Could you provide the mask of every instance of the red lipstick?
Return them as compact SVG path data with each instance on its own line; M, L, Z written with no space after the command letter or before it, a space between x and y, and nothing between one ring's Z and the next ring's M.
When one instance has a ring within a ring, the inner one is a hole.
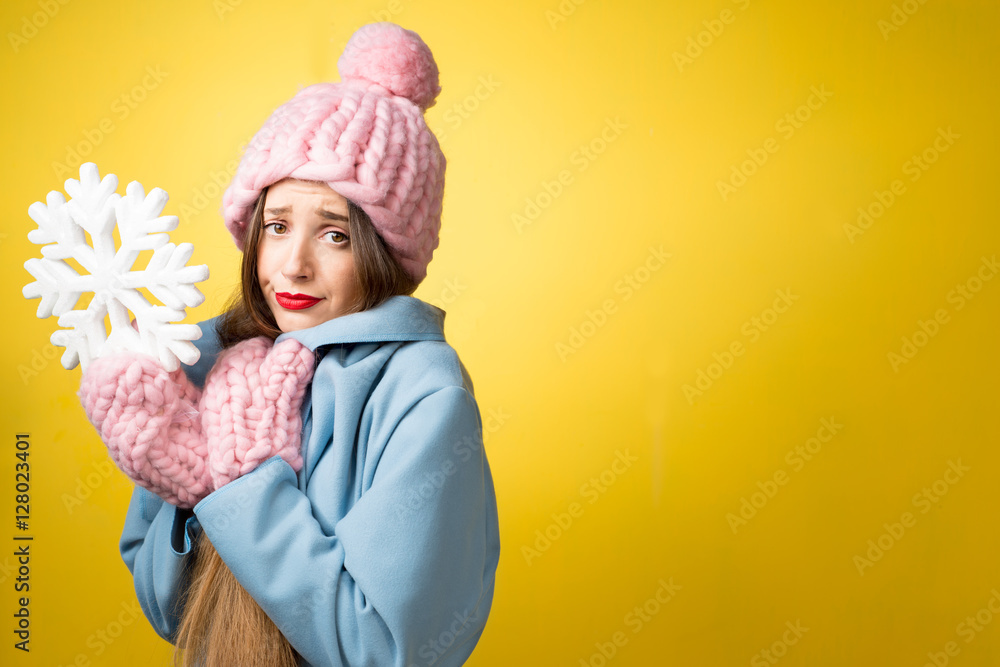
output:
M276 299L279 305L286 309L293 310L300 310L309 308L322 300L321 298L314 297L304 294L276 293Z

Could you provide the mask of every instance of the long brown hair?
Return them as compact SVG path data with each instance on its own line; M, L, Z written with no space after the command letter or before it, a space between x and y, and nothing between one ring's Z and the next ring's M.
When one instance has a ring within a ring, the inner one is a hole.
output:
M257 603L238 582L203 531L195 544L189 584L181 597L184 607L176 640L174 664L180 667L297 667L299 655ZM267 192L265 187L256 202L246 231L241 269L241 284L216 324L216 331L224 348L244 340L263 335L273 339L281 333L260 288L257 276L258 251L263 231L263 213ZM395 258L362 209L348 199L350 241L359 296L348 312L357 312L375 307L392 295L411 295L419 284L409 276Z

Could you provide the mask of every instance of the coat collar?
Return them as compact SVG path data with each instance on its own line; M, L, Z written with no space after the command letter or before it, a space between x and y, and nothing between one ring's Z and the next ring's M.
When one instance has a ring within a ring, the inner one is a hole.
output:
M445 314L444 310L411 296L397 295L389 298L375 308L338 317L310 328L281 334L275 341L275 345L288 338L294 338L313 351L324 345L346 343L431 340L445 341L443 329Z

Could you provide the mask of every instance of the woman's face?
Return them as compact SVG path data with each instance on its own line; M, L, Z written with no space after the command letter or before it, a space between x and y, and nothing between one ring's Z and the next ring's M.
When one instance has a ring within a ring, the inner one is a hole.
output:
M354 301L358 291L354 270L354 257L348 233L348 201L324 183L287 178L270 186L266 195L263 219L264 230L258 249L258 277L259 285L281 331L288 332L312 327L346 313Z

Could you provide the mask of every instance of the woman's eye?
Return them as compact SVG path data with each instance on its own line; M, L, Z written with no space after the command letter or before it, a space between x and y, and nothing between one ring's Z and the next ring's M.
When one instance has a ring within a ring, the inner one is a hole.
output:
M347 235L342 232L338 231L331 231L326 233L326 236L333 242L339 244L346 242L348 239Z
M265 230L270 233L279 235L284 234L286 230L286 226L282 223L278 222L272 222L265 225Z

